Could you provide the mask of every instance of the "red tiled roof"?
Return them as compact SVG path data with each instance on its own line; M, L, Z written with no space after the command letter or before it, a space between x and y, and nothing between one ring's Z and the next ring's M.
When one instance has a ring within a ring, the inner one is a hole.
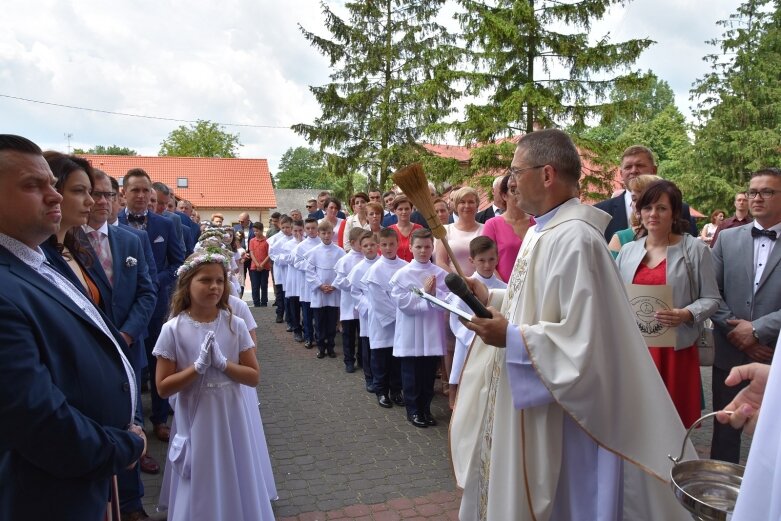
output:
M246 209L251 208L273 208L277 206L267 159L258 159L150 156L126 156L85 154L83 156L95 167L120 180L131 168L143 168L153 180L163 182L176 192L177 197L188 199L197 207ZM177 187L177 178L187 178L188 188Z
M469 162L471 159L471 148L465 146L422 143L421 145L429 152L434 155L445 158L450 158L455 159L460 162Z

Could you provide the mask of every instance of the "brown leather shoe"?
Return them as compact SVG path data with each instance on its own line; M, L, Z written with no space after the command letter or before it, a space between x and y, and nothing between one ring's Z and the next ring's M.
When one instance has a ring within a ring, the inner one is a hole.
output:
M144 521L152 519L148 515L144 510L137 511L128 513L121 513L121 521Z
M140 470L145 473L150 474L158 474L160 471L160 465L152 456L148 455L144 455L139 459Z
M168 442L170 438L170 429L167 425L163 424L156 424L153 428L153 432L159 440L164 442Z

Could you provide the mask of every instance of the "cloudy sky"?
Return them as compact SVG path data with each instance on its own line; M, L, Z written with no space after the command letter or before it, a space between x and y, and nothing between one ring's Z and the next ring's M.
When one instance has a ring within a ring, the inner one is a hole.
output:
M288 0L280 3L266 0L144 0L107 2L103 0L3 0L3 15L0 19L0 132L25 135L44 147L66 151L68 144L86 149L97 144L126 146L148 155L157 155L160 143L171 130L184 123L106 114L23 101L17 98L123 113L186 120L202 119L251 127L226 126L227 131L240 133L241 157L266 157L274 173L285 149L307 143L288 128L292 124L312 121L320 112L307 87L328 82L328 62L300 36L298 24L325 36L319 0ZM701 57L715 50L703 42L722 33L715 21L727 18L739 4L739 0L637 0L611 10L608 17L592 29L595 36L609 32L615 40L646 36L658 42L638 61L637 68L652 70L673 87L679 108L688 114L688 91L693 81L708 70Z

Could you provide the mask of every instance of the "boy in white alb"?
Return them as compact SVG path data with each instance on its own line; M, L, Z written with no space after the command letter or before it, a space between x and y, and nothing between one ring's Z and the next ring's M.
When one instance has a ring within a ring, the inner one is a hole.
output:
M411 234L412 261L396 273L390 281L391 296L397 305L393 355L400 359L402 383L408 420L415 426L422 428L438 424L429 410L434 393L433 388L440 357L444 355L444 311L411 291L410 287L415 287L441 299L446 299L450 294L443 280L448 273L430 261L434 245L432 231L420 228Z
M303 232L303 221L295 219L292 223L292 233L294 239L284 242L280 249L280 253L276 261L284 266L285 276L284 286L285 296L286 313L288 317L288 324L292 326L292 331L295 342L303 342L299 295L300 297L301 287L305 282L300 276L293 263L293 251L299 245L302 240Z
M289 240L293 240L292 231L292 219L287 216L283 216L280 220L280 229L281 233L276 233L268 239L269 249L269 256L273 262L272 271L274 285L276 308L276 323L283 323L285 314L284 290L283 286L284 280L284 274L281 266L278 266L275 260L275 255L278 255L282 244Z
M369 338L369 320L368 315L370 306L370 302L367 288L362 279L366 272L378 260L377 243L372 232L365 229L359 237L358 242L364 259L357 264L348 275L348 281L351 293L355 302L359 317L360 351L367 392L375 392L371 364L371 354Z
M324 219L318 225L318 232L322 243L306 253L305 257L307 261L306 275L311 291L311 307L315 314L316 319L318 349L317 358L322 359L327 355L332 358L337 357L334 350L336 329L338 319L340 296L339 290L333 286L333 282L336 277L335 265L339 259L345 255L344 250L332 243L333 233L333 226L329 221Z
M469 262L476 269L470 278L479 280L490 289L504 289L508 286L496 275L496 267L498 263L498 253L496 243L488 236L479 236L470 241L470 253ZM450 327L456 339L454 358L449 380L450 388L448 396L451 410L454 406L458 385L465 360L470 346L475 336L474 332L466 328L455 313L450 313L449 322ZM463 300L452 292L447 301L468 313L473 313Z
M316 246L322 243L318 235L317 227L318 223L317 219L311 218L307 218L304 222L304 239L297 245L292 254L293 262L293 266L301 280L301 290L299 298L301 306L302 324L304 343L304 348L311 349L315 342L315 333L313 325L313 314L311 310L311 288L306 282L306 276L307 262L305 258L305 254Z
M390 408L394 404L403 405L400 365L398 359L394 355L394 340L396 321L396 302L391 296L389 282L396 272L408 264L397 256L398 238L396 231L390 227L379 231L379 241L382 257L368 269L362 280L367 289L370 306L368 311L369 331L369 341L371 352L371 364L375 394L381 407Z
M356 341L358 337L359 329L358 313L356 307L357 303L351 294L350 287L347 277L354 267L365 258L360 248L358 238L363 234L364 228L352 227L344 240L349 243L348 253L340 259L335 266L336 276L333 285L340 290L340 319L342 328L343 353L346 373L353 373L356 359ZM359 362L362 356L358 355Z

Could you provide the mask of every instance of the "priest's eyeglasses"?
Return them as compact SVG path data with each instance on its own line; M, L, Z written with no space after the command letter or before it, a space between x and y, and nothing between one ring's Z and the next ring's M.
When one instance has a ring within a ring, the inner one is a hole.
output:
M527 167L520 168L518 167L510 167L509 172L512 175L517 178L524 172L530 170L542 168L547 165L542 164L544 165L539 165Z
M778 192L774 190L770 189L763 189L761 190L749 190L747 193L749 199L755 199L759 195L761 195L762 199L768 199L774 196Z

